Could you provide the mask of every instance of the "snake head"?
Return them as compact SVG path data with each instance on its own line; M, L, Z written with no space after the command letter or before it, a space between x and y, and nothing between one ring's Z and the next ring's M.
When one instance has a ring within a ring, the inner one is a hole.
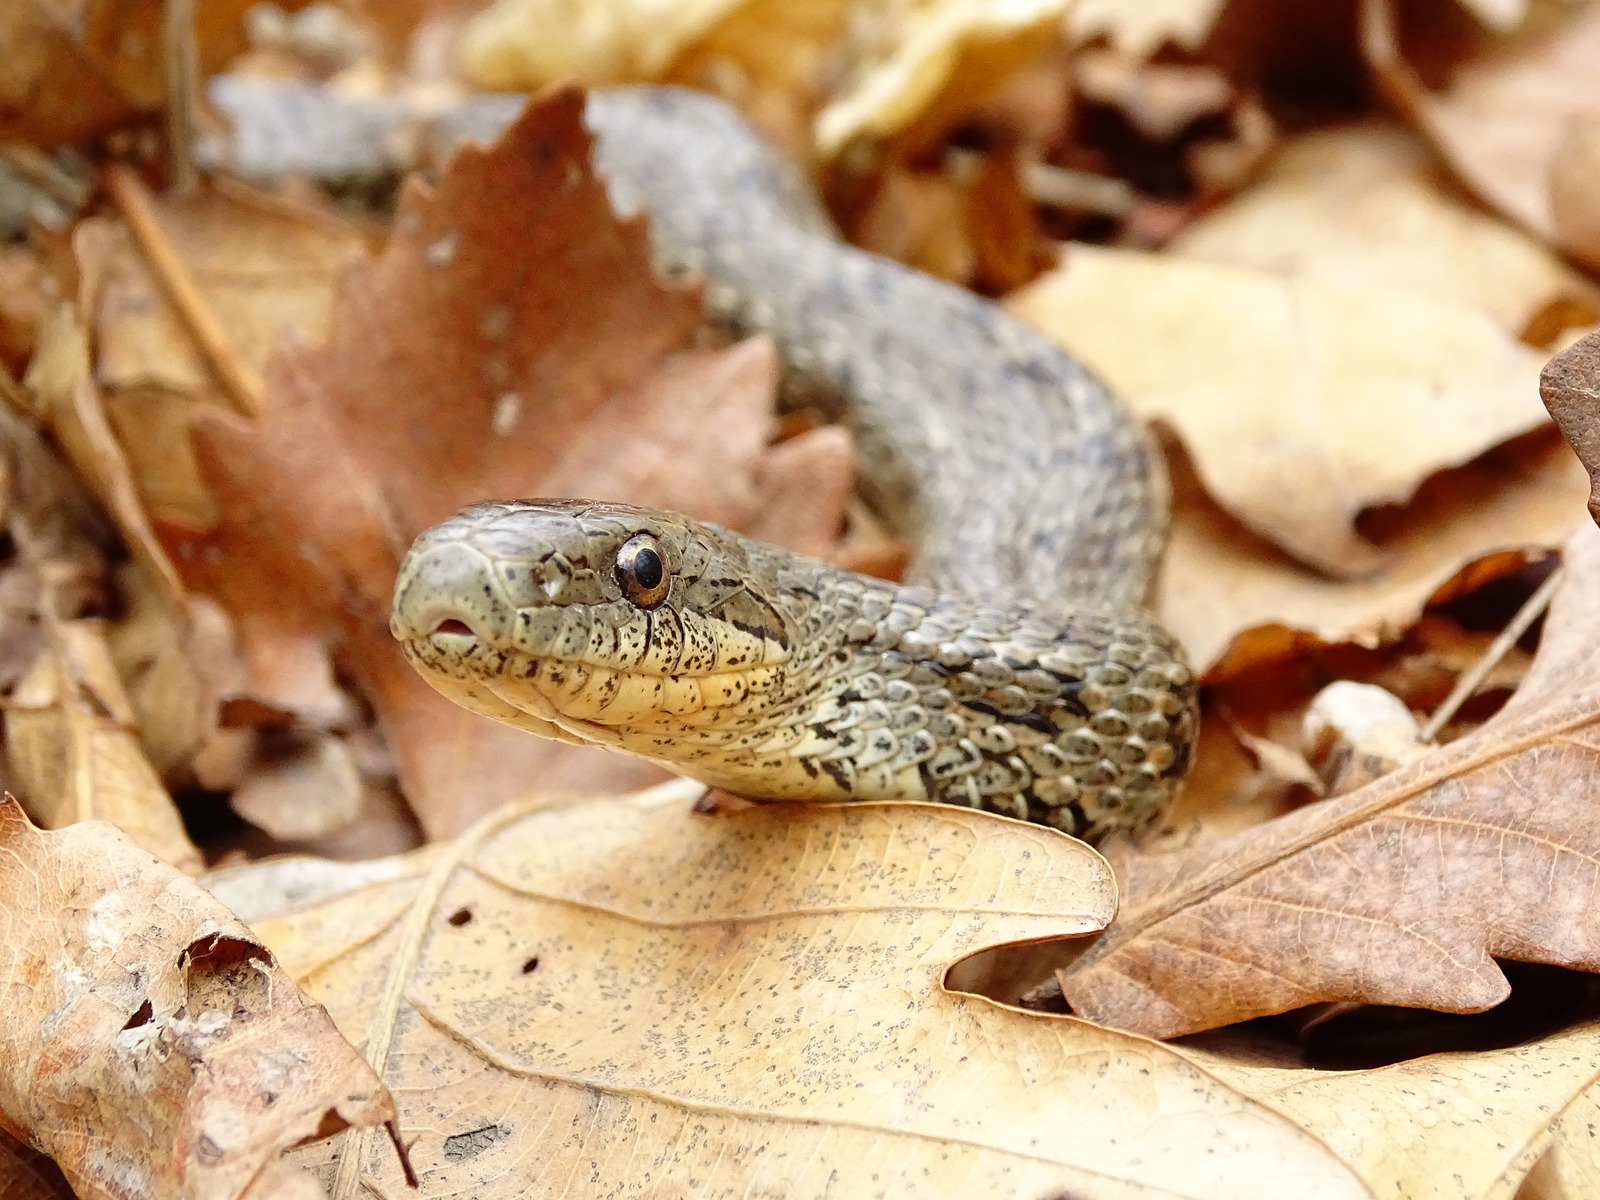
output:
M753 544L725 530L654 510L582 500L528 500L475 505L419 536L400 568L391 615L391 629L413 664L437 689L475 711L564 740L624 745L639 727L682 726L723 695L749 693L751 682L785 663L794 635L792 616L748 584L763 571Z

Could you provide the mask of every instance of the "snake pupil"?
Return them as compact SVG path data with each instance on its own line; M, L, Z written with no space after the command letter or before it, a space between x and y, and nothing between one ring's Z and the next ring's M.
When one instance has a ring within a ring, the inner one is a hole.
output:
M641 587L647 590L657 587L661 580L663 568L659 558L653 550L644 547L633 559L632 567L634 575Z
M660 549L654 538L647 534L638 534L631 538L619 551L616 561L616 575L625 597L634 604L643 608L654 608L666 598L670 582Z

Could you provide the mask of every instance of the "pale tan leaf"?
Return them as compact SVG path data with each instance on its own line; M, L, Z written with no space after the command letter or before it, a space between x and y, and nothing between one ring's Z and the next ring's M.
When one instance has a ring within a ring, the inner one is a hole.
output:
M1077 1011L1092 1019L1157 1036L1172 1036L1330 999L1463 1012L1481 1011L1504 999L1509 989L1494 957L1595 970L1600 964L1600 916L1587 900L1600 860L1600 821L1595 820L1596 725L1600 707L1600 638L1595 637L1593 597L1600 588L1600 531L1586 522L1567 544L1564 582L1552 608L1535 665L1512 701L1480 729L1346 796L1315 804L1259 828L1189 852L1132 859L1127 864L1124 912L1115 927L1061 974L1062 990Z
M1262 177L1242 194L1190 224L1166 248L1181 255L1347 286L1421 291L1440 299L1475 305L1491 314L1504 332L1518 338L1531 328L1546 338L1559 331L1561 321L1579 324L1600 320L1600 291L1537 240L1470 205L1443 186L1429 148L1414 133L1394 124L1373 122L1318 130L1286 142Z
M1110 918L1109 872L1092 850L1043 828L939 806L761 806L712 817L688 810L694 788L676 784L642 795L494 815L417 869L254 922L294 972L385 1065L426 1191L448 1185L486 1200L552 1184L569 1195L598 1195L643 1182L653 1193L933 1196L1277 1196L1287 1183L1307 1197L1364 1195L1318 1144L1228 1093L1165 1048L1068 1019L1026 1014L939 986L953 961L1000 940L1081 935ZM370 1138L363 1174L397 1188L397 1170Z
M1078 0L1068 11L1065 23L1074 41L1086 42L1103 37L1117 50L1131 57L1147 58L1169 41L1189 50L1196 50L1205 39L1224 7L1227 0Z
M1568 142L1600 118L1600 96L1593 86L1593 66L1600 57L1600 8L1585 4L1565 6L1556 19L1535 23L1533 28L1490 53L1459 66L1445 91L1430 93L1398 50L1393 11L1387 0L1366 0L1364 47L1368 58L1388 90L1467 186L1506 216L1551 244L1561 244L1563 231L1590 228L1594 211L1592 194L1584 216L1570 211L1558 225L1550 191L1562 173L1556 166L1565 155L1586 153ZM1569 251L1595 253L1598 248L1585 242L1566 244ZM1582 198L1569 192L1562 197L1565 204L1582 203ZM1600 257L1589 257L1590 266L1600 263Z
M1366 574L1382 564L1382 557L1351 528L1362 509L1406 500L1428 474L1461 463L1545 421L1536 393L1540 356L1500 330L1481 309L1395 289L1351 288L1214 263L1077 245L1061 267L1008 298L1008 309L1034 324L1098 372L1142 417L1170 422L1189 449L1207 490L1246 524L1310 565L1335 574Z
M61 305L41 330L40 342L24 381L37 408L33 414L49 428L82 483L110 515L129 550L137 556L174 604L181 603L184 593L172 564L156 538L125 453L110 427L91 367L88 334L71 306Z
M7 1126L53 1156L81 1198L304 1196L277 1169L285 1150L352 1126L376 1125L393 1116L393 1104L370 1068L338 1033L324 1011L296 987L254 935L194 883L155 861L107 825L92 822L51 834L33 829L14 801L0 802L0 891L7 934L0 942L0 1108Z
M850 88L817 114L816 146L823 159L831 159L858 140L883 141L917 123L948 127L953 122L941 111L972 104L1024 64L1047 50L1055 41L1055 28L1071 0L930 0L893 16L889 28L878 35L886 52L860 69Z
M1174 458L1175 518L1158 582L1158 610L1209 680L1222 680L1321 644L1353 643L1372 648L1395 640L1416 622L1426 605L1444 602L1559 548L1581 517L1590 482L1569 446L1552 432L1548 437L1532 436L1428 481L1380 540L1384 567L1364 578L1335 580L1301 565L1241 525L1206 495L1184 458Z
M1493 1050L1429 1055L1368 1071L1334 1071L1264 1065L1235 1050L1243 1040L1224 1033L1192 1040L1181 1048L1186 1057L1315 1134L1357 1171L1379 1200L1400 1200L1421 1195L1437 1200L1512 1200L1532 1165L1566 1126L1583 1119L1600 1075L1600 1026L1590 1020L1528 1045ZM1585 1159L1569 1160L1580 1171Z
M195 873L202 867L201 856L188 837L179 814L139 744L132 711L104 640L104 626L98 621L61 622L46 613L51 641L11 696L5 723L5 750L34 816L48 828L59 829L78 822L98 820L113 824L137 844L180 871Z

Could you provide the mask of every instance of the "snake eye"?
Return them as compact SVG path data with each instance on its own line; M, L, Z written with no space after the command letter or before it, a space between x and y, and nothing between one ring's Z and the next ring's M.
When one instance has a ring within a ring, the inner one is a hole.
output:
M642 533L631 537L618 552L615 569L616 577L624 595L631 603L642 609L653 609L666 598L671 582L661 547L653 536Z

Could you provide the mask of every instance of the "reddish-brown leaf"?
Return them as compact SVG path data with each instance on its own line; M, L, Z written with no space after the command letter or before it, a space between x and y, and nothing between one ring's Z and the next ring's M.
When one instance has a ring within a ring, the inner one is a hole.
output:
M1327 1000L1347 1000L1463 1012L1485 1009L1505 998L1509 988L1493 957L1600 970L1600 912L1591 901L1600 878L1600 643L1595 597L1600 591L1600 533L1586 525L1567 544L1566 578L1549 619L1537 660L1512 702L1481 729L1363 788L1193 851L1131 860L1124 874L1124 911L1109 933L1061 974L1062 989L1078 1012L1096 1021L1155 1036L1173 1036Z
M353 267L340 285L326 348L286 348L268 369L271 404L258 422L211 410L197 418L195 451L221 517L210 532L163 531L188 586L219 598L235 618L256 695L271 705L332 723L345 719L334 664L367 692L397 755L402 782L426 829L436 836L457 829L508 796L563 789L619 787L657 775L648 765L539 740L458 709L413 675L387 634L387 610L397 561L413 536L472 500L574 494L668 507L737 528L750 526L767 505L762 478L772 475L774 495L787 495L785 471L765 468L777 368L770 343L758 340L719 350L695 348L701 325L698 291L654 276L643 223L617 221L589 164L581 91L569 88L533 106L493 147L461 150L435 189L409 185L386 251ZM814 548L840 525L843 487L816 480L806 522L788 521L785 534ZM836 476L848 460L823 453Z

